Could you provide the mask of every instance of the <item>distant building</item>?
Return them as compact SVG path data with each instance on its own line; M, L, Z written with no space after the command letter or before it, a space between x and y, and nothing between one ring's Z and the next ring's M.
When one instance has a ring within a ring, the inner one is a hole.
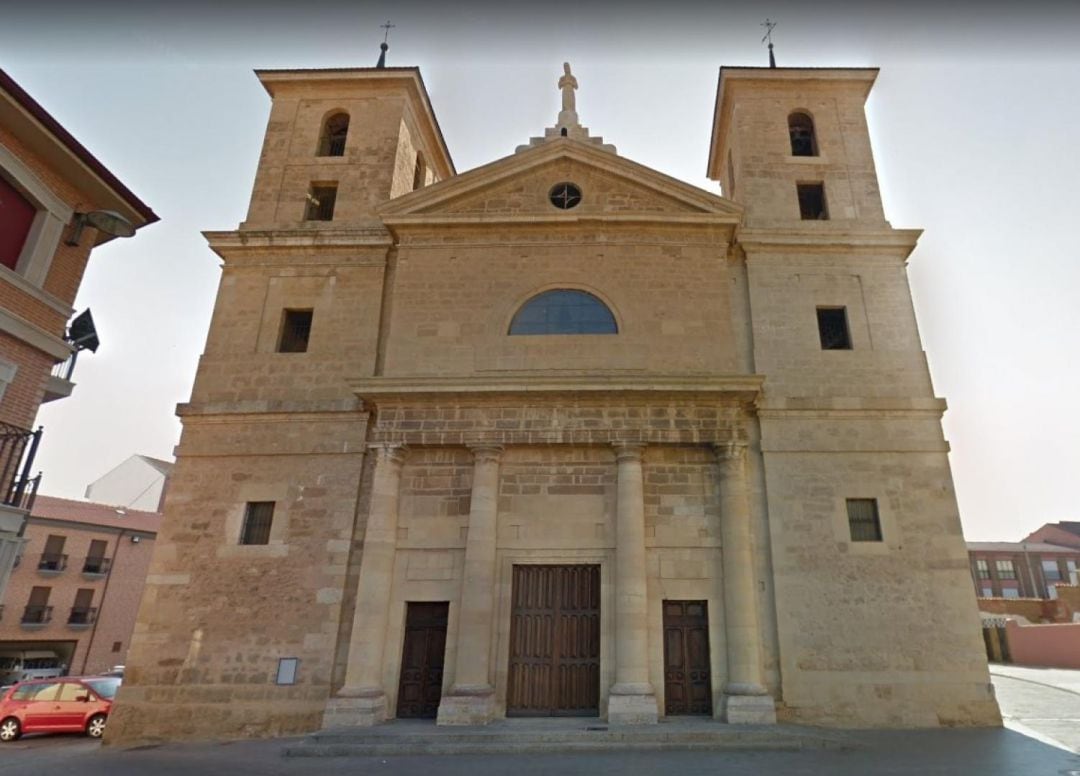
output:
M1080 563L1080 549L1041 542L1024 541L1020 542L967 542L973 580L978 598L1033 598L1046 599L1055 598L1054 586L1058 584L1078 585L1078 567Z
M0 69L0 598L20 547L23 527L39 482L32 468L41 433L32 429L40 404L71 395L74 360L81 347L97 347L89 317L80 316L81 327L67 325L91 249L159 218L13 80Z
M1070 521L1063 521L1056 523L1048 523L1025 537L1024 542L1047 542L1058 545L1080 549L1080 522Z
M70 674L98 673L124 662L162 515L39 495L26 525L24 549L0 605L0 657L21 652L55 652Z
M170 462L142 455L133 455L87 486L84 496L90 501L101 504L115 505L133 509L155 512L160 511L163 498L174 465Z

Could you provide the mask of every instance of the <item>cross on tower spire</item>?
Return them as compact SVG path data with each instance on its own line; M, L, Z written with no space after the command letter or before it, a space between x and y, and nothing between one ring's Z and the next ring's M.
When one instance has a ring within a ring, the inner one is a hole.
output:
M380 45L381 52L375 68L381 69L385 68L385 63L386 53L388 49L388 40L389 30L397 26L388 21L379 27L385 29L384 36L384 40Z
M768 41L769 61L769 68L776 68L776 63L773 51L773 43L771 37L772 30L777 26L777 22L773 22L766 18L766 20L760 25L766 29L765 35L762 39L762 43Z

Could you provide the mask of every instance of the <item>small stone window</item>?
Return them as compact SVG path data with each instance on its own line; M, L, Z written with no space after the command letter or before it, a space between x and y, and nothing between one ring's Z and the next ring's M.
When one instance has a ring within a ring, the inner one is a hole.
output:
M509 335L592 334L618 334L618 328L614 316L605 304L591 293L573 289L555 289L538 294L526 302L515 315L510 326Z
M307 206L305 216L305 221L332 221L336 202L337 183L313 185L307 197Z
M319 143L318 156L339 157L344 156L350 119L348 113L337 113L328 117L324 123Z
M828 220L829 216L827 210L824 187L824 183L797 183L797 193L801 220Z
M851 542L882 542L882 534L876 498L855 498L846 500Z
M852 346L845 307L818 307L817 312L817 318L821 348L825 350L851 350Z
M277 352L284 353L300 353L307 352L313 318L313 311L309 309L285 309L283 313L282 323Z
M111 653L119 653L122 648L122 642L116 641L112 643Z
M244 519L239 542L242 545L269 545L270 534L273 517L275 502L247 502L245 509Z
M813 120L808 114L801 112L794 112L788 116L789 133L792 155L796 156L811 157L818 156L818 149L814 127Z
M556 207L560 209L567 210L577 206L581 201L582 197L582 193L579 187L571 183L564 182L555 185L551 190L549 194L549 200Z

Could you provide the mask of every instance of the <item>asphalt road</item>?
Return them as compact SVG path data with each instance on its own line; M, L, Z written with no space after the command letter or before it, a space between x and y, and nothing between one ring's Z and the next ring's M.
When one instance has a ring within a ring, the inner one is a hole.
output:
M793 752L618 752L554 755L466 755L435 757L282 758L281 751L291 740L160 746L126 751L115 750L78 736L34 736L0 747L0 775L57 773L74 776L168 776L258 774L262 776L333 776L337 774L385 774L389 776L497 776L537 776L544 774L603 776L634 776L638 774L677 774L681 776L744 776L764 774L850 776L916 774L923 776L974 774L981 776L1080 776L1080 694L1071 688L1080 689L1080 672L1066 672L1064 679L1047 674L1017 675L1012 668L1009 675L994 676L995 685L1009 729L864 732L851 734L860 745L852 749Z

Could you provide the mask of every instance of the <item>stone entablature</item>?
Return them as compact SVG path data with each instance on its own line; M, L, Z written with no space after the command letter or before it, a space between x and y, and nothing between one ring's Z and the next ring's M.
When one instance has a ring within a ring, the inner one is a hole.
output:
M608 384L597 382L595 375L578 379L526 375L461 380L398 380L382 378L353 382L352 387L372 413L371 439L373 443L412 445L603 445L631 442L655 444L716 444L747 439L744 425L761 384L761 377L688 379L614 376Z

